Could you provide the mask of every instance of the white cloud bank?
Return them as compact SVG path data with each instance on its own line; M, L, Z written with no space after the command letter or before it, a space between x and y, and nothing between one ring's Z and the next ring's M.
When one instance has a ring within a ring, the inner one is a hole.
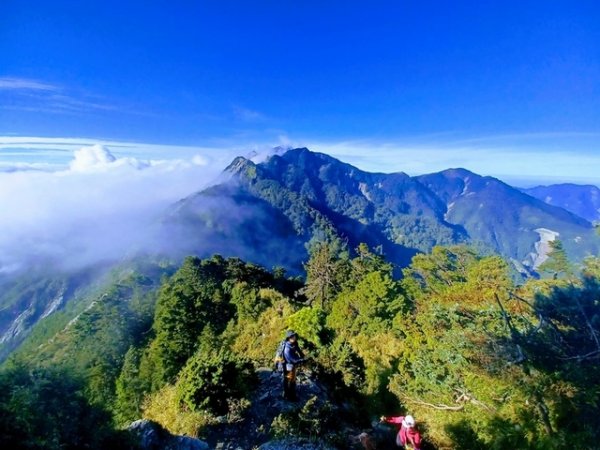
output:
M0 273L24 268L49 258L59 267L76 268L110 259L124 257L129 250L146 245L150 230L171 203L207 186L218 174L222 167L212 164L204 155L193 155L190 159L143 160L132 157L117 157L104 145L91 145L75 151L68 167L49 171L17 170L0 174Z

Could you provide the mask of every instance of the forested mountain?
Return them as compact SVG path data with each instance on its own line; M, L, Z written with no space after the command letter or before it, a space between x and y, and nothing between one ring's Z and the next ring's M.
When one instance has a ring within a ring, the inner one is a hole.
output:
M188 257L170 277L167 270L159 285L140 272L130 272L94 298L85 310L52 333L34 333L0 372L0 445L7 448L136 448L125 433L114 430L142 417L155 421L172 432L202 437L214 448L304 448L359 449L359 442L351 437L366 429L381 449L393 449L394 439L371 424L375 417L407 411L416 416L428 449L539 449L594 448L598 439L598 386L600 261L590 257L576 276L558 246L542 269L552 276L515 285L507 263L497 256L482 256L465 246L434 247L431 253L416 255L400 280L394 277L392 265L361 244L353 257L339 241L323 241L312 244L305 282L237 259ZM311 360L305 367L299 404L281 403L277 380L258 368L271 365L274 350L288 328L296 329ZM284 439L284 445L258 447L271 439Z
M563 209L545 203L521 192L494 178L481 176L462 169L453 169L434 174L412 177L402 173L387 174L366 172L326 155L299 148L278 152L259 163L243 157L236 158L224 171L218 183L207 189L190 195L170 207L159 225L149 224L151 230L144 233L155 237L144 252L124 248L121 261L68 273L51 271L52 262L40 263L40 268L24 274L4 274L0 276L0 360L17 346L39 320L72 304L86 305L96 291L110 285L113 268L127 269L133 265L164 260L176 265L187 255L239 257L267 267L283 267L295 275L302 275L311 243L325 239L341 239L351 251L363 242L393 263L397 276L416 253L430 251L434 246L468 243L484 252L501 254L526 275L534 275L550 248L549 242L558 236L570 258L578 262L588 254L597 254L600 241L589 222ZM73 308L70 318L77 314Z
M549 204L561 207L591 222L600 222L600 190L597 186L591 185L580 185L568 183L545 186L539 186L527 189L523 189L524 192Z
M324 155L297 148L257 163L239 157L225 170L218 184L173 204L158 225L156 253L133 252L116 264L69 274L34 272L5 281L1 297L5 345L5 354L17 347L0 370L0 446L10 448L63 449L137 448L124 428L139 417L154 421L171 433L199 437L217 448L274 448L264 443L272 439L320 445L311 448L358 448L357 434L365 429L383 450L395 444L373 421L376 416L410 412L417 416L429 449L519 448L532 449L593 448L598 439L599 322L600 266L597 256L598 239L589 221L525 194L496 179L457 169L421 176L368 173ZM299 404L281 402L277 378L268 374L273 355L286 329L296 329L311 360L305 369ZM516 279L513 268L524 264L541 276Z
M535 266L538 252L536 244L543 240L545 233L552 232L557 233L572 258L579 261L587 254L596 254L598 247L598 240L590 223L584 219L559 207L551 206L522 192L492 177L483 177L463 169L452 169L435 174L419 176L418 180L438 195L446 205L446 219L452 223L461 224L467 231L471 242L480 243L495 252L531 267Z
M402 173L387 174L367 173L326 155L300 148L270 157L265 162L257 164L248 159L239 157L226 169L227 179L220 184L181 201L169 216L170 223L178 224L184 242L190 242L199 235L203 241L208 234L212 250L224 243L239 244L232 237L238 236L241 246L227 249L225 254L240 255L264 264L266 254L269 260L295 269L305 253L305 244L315 237L334 235L348 241L351 248L362 242L379 249L392 261L402 267L419 251L429 251L433 246L468 242L485 251L500 253L511 260L521 270L532 273L545 257L547 240L559 236L570 256L577 261L598 250L600 243L591 223L561 208L549 205L491 177L483 177L463 169L453 169L434 174L412 177Z

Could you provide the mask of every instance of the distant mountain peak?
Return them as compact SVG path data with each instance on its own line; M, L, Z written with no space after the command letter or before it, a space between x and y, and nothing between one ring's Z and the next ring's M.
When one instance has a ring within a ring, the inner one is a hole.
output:
M450 177L456 177L460 178L472 176L481 177L483 177L467 169L458 167L460 168L450 168L442 171L441 173L445 174Z
M270 217L264 224L270 236L273 225L278 224L282 237L292 233L299 249L315 234L333 233L355 245L366 241L373 247L381 245L388 254L395 253L394 261L402 266L415 251L428 251L432 246L469 242L487 251L496 251L525 267L535 269L538 256L543 256L543 238L537 230L544 228L560 234L566 249L576 259L587 253L593 253L600 243L589 222L559 207L549 205L493 177L480 175L464 168L453 168L430 174L412 177L401 172L388 174L363 171L334 157L302 147L288 149L282 147L273 149L266 158L238 157L226 169L222 184L211 191L212 196L221 195L218 207L228 204L239 205L239 212L234 214L239 219L251 215L250 203L262 209L251 217L262 226L264 217ZM231 218L221 225L211 218L209 226L228 231ZM248 221L244 228L257 228Z
M242 156L238 156L225 168L224 173L234 175L238 175L247 171L248 168L256 167L256 164L252 161Z
M257 164L262 163L274 156L282 155L294 148L290 146L277 146L264 150L253 150L245 157L248 159Z

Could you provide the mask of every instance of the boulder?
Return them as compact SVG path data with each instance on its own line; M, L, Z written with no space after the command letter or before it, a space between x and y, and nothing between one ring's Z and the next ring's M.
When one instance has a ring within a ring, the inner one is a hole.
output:
M145 419L135 421L128 427L128 431L135 437L139 445L142 450L208 450L209 447L207 443L198 439L186 436L179 436L173 435L156 423Z

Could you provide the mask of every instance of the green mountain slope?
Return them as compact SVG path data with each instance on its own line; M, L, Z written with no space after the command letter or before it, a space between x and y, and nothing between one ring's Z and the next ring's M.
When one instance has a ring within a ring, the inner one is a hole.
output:
M42 367L60 367L87 380L89 390L88 396L94 403L110 404L114 395L114 384L123 360L124 354L131 345L138 344L151 327L156 299L157 289L164 277L172 273L172 269L149 263L131 262L128 266L115 269L95 288L55 313L40 320L32 329L23 343L14 354L18 359Z
M7 274L0 278L0 361L4 358L25 339L35 324L42 320L63 309L67 304L74 303L90 294L102 283L106 275L107 269L92 268L71 273L57 272L50 270L33 270L27 273Z
M494 178L480 176L461 168L413 178L403 173L385 174L365 172L326 155L299 148L275 155L259 165L245 158L238 158L226 169L224 180L218 185L181 201L169 217L172 223L182 224L182 235L201 236L213 251L229 242L229 255L238 255L263 264L265 254L284 266L297 268L305 252L304 245L316 237L335 235L348 242L350 249L362 242L379 249L397 265L404 266L416 252L430 250L433 246L469 242L486 251L497 252L512 260L517 267L533 271L546 256L548 239L557 237L563 241L570 256L577 261L599 249L599 242L589 222L560 208L548 205ZM241 240L242 248L234 247Z
M443 200L447 208L446 217L448 221L462 225L468 232L471 240L482 244L506 257L532 265L537 257L536 245L544 234L555 232L562 241L573 259L579 260L589 253L597 254L598 250L598 240L591 223L563 209L549 205L522 192L492 177L483 177L463 169L452 169L438 173L416 177L419 181Z

